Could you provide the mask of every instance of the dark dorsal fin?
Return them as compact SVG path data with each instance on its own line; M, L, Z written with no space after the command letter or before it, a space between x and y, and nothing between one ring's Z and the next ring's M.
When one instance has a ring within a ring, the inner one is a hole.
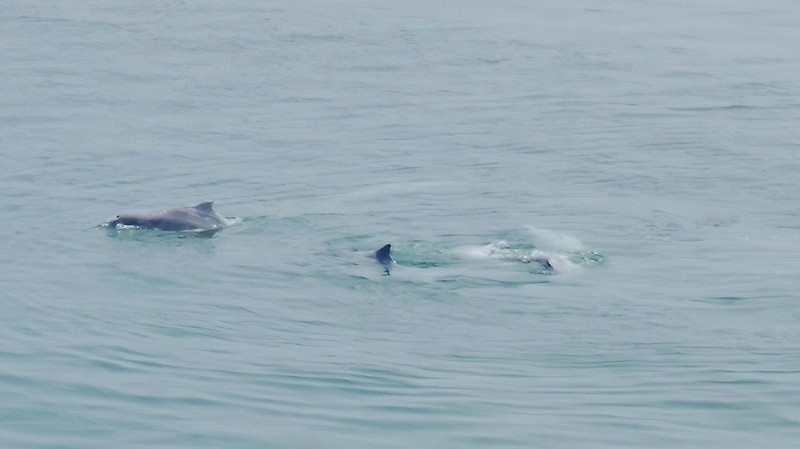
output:
M375 252L375 257L378 262L385 265L390 264L393 260L390 253L391 251L391 244L387 244Z
M213 212L212 206L214 202L203 202L193 207L197 210L205 214L209 214Z

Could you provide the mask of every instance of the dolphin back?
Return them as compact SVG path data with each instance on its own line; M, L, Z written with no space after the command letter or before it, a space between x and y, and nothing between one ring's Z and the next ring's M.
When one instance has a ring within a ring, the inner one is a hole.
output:
M213 211L213 202L204 202L192 207L185 207L141 214L131 214L119 215L106 223L106 227L114 228L125 227L166 231L205 231L223 229L228 222Z

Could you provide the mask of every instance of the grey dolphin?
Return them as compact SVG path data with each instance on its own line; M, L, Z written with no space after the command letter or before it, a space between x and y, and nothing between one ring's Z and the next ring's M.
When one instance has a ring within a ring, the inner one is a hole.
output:
M192 207L185 207L140 214L128 214L118 215L101 226L116 229L125 227L166 231L214 231L224 228L228 223L225 219L217 214L212 208L213 202L204 202Z

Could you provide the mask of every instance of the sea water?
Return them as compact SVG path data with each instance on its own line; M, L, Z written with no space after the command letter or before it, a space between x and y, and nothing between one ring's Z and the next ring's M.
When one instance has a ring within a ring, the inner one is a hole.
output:
M0 12L0 217L0 448L488 448L795 447L800 438L800 204L800 52L800 9L794 1L419 1L233 2L3 2ZM193 205L214 200L217 213L241 222L210 237L155 232L110 234L96 226L116 214ZM369 254L390 242L396 264L388 274ZM565 263L551 271L529 259L542 255Z

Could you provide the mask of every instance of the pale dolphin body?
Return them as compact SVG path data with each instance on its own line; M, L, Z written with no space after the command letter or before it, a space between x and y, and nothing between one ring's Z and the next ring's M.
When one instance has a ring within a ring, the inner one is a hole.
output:
M547 253L536 250L525 250L514 248L503 240L477 247L468 247L468 255L473 257L475 256L510 261L519 262L527 264L532 263L539 263L546 271L555 269L551 262L551 258Z
M229 224L227 220L215 212L212 207L213 202L204 202L192 207L185 207L140 214L130 214L118 215L100 226L117 229L135 228L140 229L148 229L164 231L216 231L225 227Z
M540 274L562 274L580 270L582 266L602 260L602 256L593 252L578 251L568 252L553 250L548 251L536 249L516 248L505 241L501 240L486 245L476 246L467 246L459 248L457 252L463 257L473 260L493 259L498 261L519 262L526 264L536 264L541 267Z

